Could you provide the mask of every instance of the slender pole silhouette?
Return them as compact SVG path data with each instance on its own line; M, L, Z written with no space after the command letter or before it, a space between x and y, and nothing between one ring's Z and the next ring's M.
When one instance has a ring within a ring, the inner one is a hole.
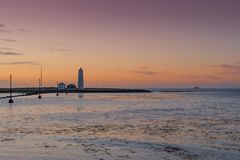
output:
M66 81L65 92L66 90L66 96L68 93L67 83Z
M39 81L39 92L38 99L41 99L42 98L41 94L42 80L42 66L41 69Z
M58 80L57 82L57 91L56 96L59 96L58 84Z
M38 93L39 91L38 99L39 99L43 98L41 96L41 79L39 77L39 89Z
M10 75L10 96L9 103L14 103L13 99L12 98L12 75Z

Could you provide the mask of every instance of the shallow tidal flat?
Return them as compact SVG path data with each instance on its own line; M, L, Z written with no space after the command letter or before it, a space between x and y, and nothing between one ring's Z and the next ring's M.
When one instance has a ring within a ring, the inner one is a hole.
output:
M132 159L138 160L141 159L154 160L158 159L173 160L179 160L184 159L189 160L216 159L237 160L240 156L240 100L240 95L237 93L206 93L121 93L87 94L79 95L74 93L66 95L62 94L58 97L53 94L45 94L41 100L34 96L16 98L14 104L9 105L5 99L0 100L0 159L16 159L20 160L41 159L50 159L71 160L84 159L88 160L93 159L99 160Z

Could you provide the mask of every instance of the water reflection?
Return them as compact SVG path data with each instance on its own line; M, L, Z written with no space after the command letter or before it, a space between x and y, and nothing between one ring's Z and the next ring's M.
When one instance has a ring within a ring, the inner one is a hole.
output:
M78 93L78 97L80 98L83 98L83 93Z
M58 97L54 94L45 94L43 99L39 100L34 96L16 98L16 103L9 105L6 100L0 100L0 142L16 142L23 148L30 144L35 145L28 148L31 154L33 150L37 152L41 146L40 142L45 141L45 148L61 151L60 145L72 149L74 145L85 147L85 153L100 152L102 147L90 148L96 144L93 144L92 136L97 140L107 138L110 140L102 143L108 148L111 143L117 145L115 139L128 141L126 142L134 141L133 149L140 154L139 148L147 148L141 146L137 149L137 144L141 142L147 142L151 147L153 154L157 156L152 159L157 159L162 150L158 146L154 146L154 143L164 144L175 144L185 146L189 145L221 149L225 150L225 154L236 152L240 147L239 141L240 123L239 115L240 111L240 95L234 96L220 94L194 93L172 93L120 94L95 94L79 93L77 94L60 94ZM181 155L188 153L175 148L162 149L164 153L167 152L181 151ZM107 155L113 154L109 158L116 153L106 150ZM92 140L82 142L81 139L90 139ZM123 143L124 148L130 145ZM15 145L10 149L14 150ZM181 159L188 159L185 156ZM4 143L0 143L1 148ZM161 158L165 160L171 158ZM59 137L59 141L55 140ZM50 143L55 147L51 147ZM127 155L131 154L123 152ZM80 140L76 139L78 136ZM24 153L28 151L24 150ZM0 151L0 154L4 151Z

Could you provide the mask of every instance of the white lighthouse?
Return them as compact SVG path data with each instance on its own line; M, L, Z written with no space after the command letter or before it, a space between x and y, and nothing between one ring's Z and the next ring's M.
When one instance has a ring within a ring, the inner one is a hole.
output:
M79 90L83 90L84 88L84 83L83 70L81 67L78 71L78 88Z

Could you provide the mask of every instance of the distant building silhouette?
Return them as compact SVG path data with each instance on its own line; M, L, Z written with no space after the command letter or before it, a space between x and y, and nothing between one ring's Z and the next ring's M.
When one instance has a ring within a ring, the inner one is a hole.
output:
M74 84L68 84L67 87L68 90L72 90L76 89L76 85Z
M84 81L83 70L81 67L78 71L78 89L83 90L84 88Z
M65 83L61 82L57 84L57 88L60 90L65 90L66 86Z

